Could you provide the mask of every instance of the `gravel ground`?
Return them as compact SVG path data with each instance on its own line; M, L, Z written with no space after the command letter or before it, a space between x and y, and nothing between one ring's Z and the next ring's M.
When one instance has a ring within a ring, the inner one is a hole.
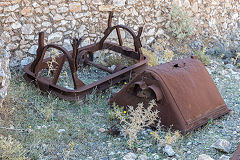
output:
M94 152L88 156L89 159L119 159L128 153L132 152L137 155L147 155L148 159L153 159L157 158L162 159L166 158L169 159L177 159L190 160L197 159L200 154L206 154L210 156L215 159L219 159L223 154L231 157L233 153L236 149L240 142L240 84L239 82L240 78L240 74L239 69L237 69L232 66L228 66L228 68L224 65L222 60L216 58L212 58L211 63L207 68L211 75L226 103L232 111L228 114L219 118L204 126L188 134L183 136L177 143L172 145L173 148L176 154L173 158L168 157L162 152L162 148L158 145L153 143L152 139L150 135L151 130L149 129L143 132L140 136L140 141L138 145L138 149L134 151L126 149L127 148L123 144L124 137L116 137L118 138L111 137L105 141L103 137L107 138L107 136L105 137L104 133L100 133L96 131L99 136L98 139L93 142L89 140L87 144L90 150L94 149ZM230 153L224 153L217 150L210 146L219 139L225 139L230 142L232 147ZM102 137L103 139L99 138Z
M112 87L104 93L98 94L91 94L85 101L71 102L56 99L56 97L43 95L36 91L33 85L27 84L23 79L13 75L15 83L11 85L9 94L13 97L17 97L24 93L15 104L25 106L19 109L15 109L16 115L24 117L23 119L12 119L12 125L18 128L28 128L28 124L32 125L30 133L24 133L18 134L14 132L7 132L0 130L0 134L10 134L21 142L29 151L27 155L33 159L34 155L38 159L81 159L106 160L121 159L129 153L133 153L139 159L143 160L144 155L149 159L196 160L200 154L206 154L217 160L224 154L231 157L233 153L236 149L240 142L240 74L239 70L230 65L224 65L222 60L216 58L212 58L211 63L207 68L216 83L218 88L226 103L232 111L228 114L217 119L200 128L181 137L176 143L171 145L176 154L170 158L163 152L163 148L155 142L150 134L151 129L147 129L139 134L139 143L131 150L127 148L127 139L120 135L115 137L100 131L100 127L106 129L116 122L109 120L109 106L107 102L112 93L123 86L120 84ZM231 143L231 149L229 153L223 153L210 146L219 139L225 139ZM52 115L51 120L43 120L35 110L41 110L48 105L53 106ZM99 78L96 71L93 70L88 74L83 73L82 77L88 80L89 76ZM74 142L74 148L69 151L69 143ZM161 130L160 135L164 136L167 133ZM23 96L26 100L22 101ZM34 148L36 150L33 155Z

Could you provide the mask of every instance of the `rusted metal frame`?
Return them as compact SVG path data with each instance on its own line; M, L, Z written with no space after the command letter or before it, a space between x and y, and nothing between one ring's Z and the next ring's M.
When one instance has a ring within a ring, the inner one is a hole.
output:
M34 78L35 74L30 74L25 68L25 71L28 75L23 76L30 81L32 81L36 80L37 84L43 84L41 85L45 88L41 90L48 90L53 89L53 93L54 92L59 96L66 99L71 100L75 100L84 97L86 93L90 93L93 89L97 87L101 90L106 89L110 86L122 80L126 80L130 77L129 75L125 76L124 74L128 74L134 70L138 70L136 69L142 70L140 68L144 67L144 65L146 69L146 63L148 60L147 56L146 58L145 56L145 60L141 61L134 65L120 71L115 74L109 76L111 77L106 77L103 79L97 82L92 86L90 85L88 89L82 93L77 93L76 90L69 90L73 92L65 92L66 89L56 85L48 83L47 86L43 86L45 82L43 77L38 77ZM129 53L125 56L133 57L134 59L138 59L139 57L140 56L131 49L127 48L127 53ZM91 45L87 47L84 49L95 50L97 46ZM116 44L109 43L104 43L104 47L115 46L115 45ZM120 52L124 52L125 47L119 47L118 45L117 50L121 50L120 51ZM45 66L47 69L47 64L45 63L46 61L51 59L52 58L48 58L41 63L46 65ZM69 52L66 56L71 55L71 53L73 52ZM116 49L117 48L113 47L112 50L116 50ZM71 56L69 56L69 57L71 61ZM65 96L61 96L62 93ZM83 87L80 87L83 89L84 85ZM40 68L43 69L43 67ZM29 66L30 67L31 63ZM70 97L73 96L75 97Z
M86 94L90 93L96 88L101 91L102 90L104 90L117 83L123 80L127 80L130 78L131 74L132 71L138 72L144 69L145 68L147 68L147 64L146 64L149 59L148 57L145 57L145 59L136 64L117 72L110 75L100 80L88 85L86 85L77 89L73 90L67 89L57 85L48 83L48 89L60 97L69 100L75 100L83 98ZM24 78L36 84L40 82L41 83L47 83L43 79L35 78L35 74L29 70L31 63L24 68L24 70L26 73L24 76Z
M40 88L42 90L55 92L59 96L66 99L73 100L84 97L87 93L91 92L94 88L98 88L99 90L103 90L120 81L129 79L133 73L137 72L147 67L148 57L144 57L141 51L141 46L140 37L142 32L142 28L139 29L137 37L135 34L129 27L123 25L119 25L112 27L112 20L113 14L114 13L110 12L108 22L108 28L104 31L104 36L99 42L82 48L78 48L81 39L73 39L73 44L72 42L73 49L72 51L68 51L63 47L53 44L51 44L44 46L44 32L39 33L39 37L37 53L36 59L32 63L28 65L24 68L26 74L24 74L24 78L29 81L35 82ZM107 49L112 50L139 61L139 62L134 65L127 67L123 65L118 65L113 71L104 66L93 62L93 54L96 50ZM77 68L79 63L91 65L111 73L112 74L98 81L86 86L77 76ZM59 50L64 53L56 57L57 64L54 64L57 68L53 79L48 77L39 77L38 74L40 70L48 68L47 62L51 60L51 58L44 59L45 54L48 48L54 48ZM74 84L74 90L70 90L57 85L57 82L62 69L63 65L66 60L68 61L72 75L72 77ZM120 32L120 28L121 28L127 31L132 35L134 42L135 51L130 48L122 46L123 44ZM118 35L119 45L112 43L104 42L109 35L115 28Z
M41 67L43 64L43 60L46 53L47 49L52 48L54 48L61 51L66 57L69 63L70 69L72 73L73 83L74 81L74 87L75 89L85 85L82 81L78 79L76 72L75 62L72 57L70 53L63 47L53 44L49 44L42 48L42 53L39 59L39 61L36 65L34 69L32 69L36 75L37 76L38 76L38 72L43 68ZM44 38L43 32L42 34L41 32L40 36ZM57 79L54 81L57 82ZM77 52L77 51L78 50L74 51ZM58 77L57 74L56 77ZM75 56L74 58L76 58ZM59 73L60 75L60 72Z

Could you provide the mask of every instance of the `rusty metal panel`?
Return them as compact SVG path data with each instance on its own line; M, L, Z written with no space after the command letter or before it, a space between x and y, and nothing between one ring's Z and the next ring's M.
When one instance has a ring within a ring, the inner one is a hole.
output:
M240 160L240 147L239 145L236 151L235 150L233 157L232 156L231 160Z
M226 105L212 79L205 67L196 57L192 57L163 64L153 67L147 69L142 73L137 76L124 88L118 93L111 98L110 103L116 102L120 106L124 106L131 105L136 107L137 103L144 102L146 107L150 99L157 99L157 105L156 109L160 110L159 116L163 125L167 127L173 124L173 128L181 131L185 133L208 122L208 120L216 118L230 111Z

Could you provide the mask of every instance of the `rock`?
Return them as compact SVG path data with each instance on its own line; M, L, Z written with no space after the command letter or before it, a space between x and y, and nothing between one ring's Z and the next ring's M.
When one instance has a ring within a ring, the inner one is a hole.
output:
M1 34L1 38L4 42L9 43L11 39L10 34L6 31L5 31Z
M128 0L127 3L128 4L130 4L131 5L136 3L136 0Z
M22 9L21 14L25 16L31 16L33 12L33 8L31 7L26 7Z
M23 57L23 52L19 50L15 51L15 53L16 57L14 57L18 60L22 59L24 56Z
M4 11L12 11L10 12L14 11L19 8L19 5L17 4L15 5L10 5L10 6L5 8Z
M218 159L221 160L230 160L230 157L225 155L223 155Z
M230 142L224 139L220 139L218 140L213 144L210 146L218 150L228 153L230 152L231 146Z
M123 7L125 4L126 0L113 0L113 5L117 7Z
M72 47L70 39L64 39L63 46L64 47L68 50L72 50Z
M48 43L51 43L56 42L61 40L63 36L63 33L61 32L57 32L50 34L48 37Z
M55 14L57 15L53 16L53 20L55 21L59 21L63 19L63 16L59 14Z
M11 23L15 22L15 21L12 17L8 17L5 21L5 23Z
M92 0L92 3L96 5L100 5L103 4L102 0Z
M198 3L196 2L194 3L193 4L191 8L194 13L197 13L198 11Z
M63 13L68 12L68 8L66 7L61 7L57 9L58 14L59 13Z
M156 36L163 35L164 34L164 30L160 28L160 30L159 28L156 34Z
M36 8L40 6L37 2L33 2L32 5L35 9Z
M147 40L146 44L151 44L154 40L156 38L153 37L151 37Z
M148 160L148 157L145 155L140 155L138 158L138 160Z
M199 155L199 156L197 160L215 160L213 159L209 156L210 155L203 154Z
M126 154L123 158L123 160L134 160L138 157L133 153L130 153Z
M146 34L148 36L153 36L155 33L155 28L153 28L149 30Z
M170 157L175 155L175 153L173 149L172 150L172 146L168 145L167 145L163 148L163 152L165 152L169 157L170 155Z
M232 64L226 64L225 66L229 69L233 69L234 67L234 65Z
M38 47L38 45L33 45L28 51L30 54L35 55Z
M22 25L18 22L16 22L11 25L11 26L13 29L17 29L22 27Z
M42 26L46 27L50 27L52 24L49 22L44 22L43 21Z
M188 142L187 145L188 146L192 144L192 142Z
M22 32L22 34L32 34L34 30L34 26L31 24L24 24L21 30Z
M16 48L20 45L17 43L10 43L6 46L6 50L10 51L11 50L18 49Z
M153 159L158 160L160 158L159 155L157 155L156 153L152 155L153 157Z
M100 132L104 132L107 131L103 128L100 128L99 130Z
M21 61L21 66L23 67L32 62L34 59L33 57L25 57L27 58L23 58Z
M103 11L101 12L108 11L112 11L114 8L114 6L110 5L103 5L99 6L99 11Z
M70 12L81 12L81 3L71 3L70 2L69 7Z
M60 133L65 132L65 129L60 129L56 132Z
M7 90L10 83L10 77L11 75L9 67L9 63L10 53L5 50L1 49L3 50L0 50L0 108L2 107L2 103L4 99L7 95Z

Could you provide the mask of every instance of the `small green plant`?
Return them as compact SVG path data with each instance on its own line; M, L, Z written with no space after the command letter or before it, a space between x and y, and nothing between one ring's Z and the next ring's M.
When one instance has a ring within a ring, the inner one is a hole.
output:
M151 110L156 106L156 104L155 100L153 100L149 102L149 106L145 109L143 105L143 103L139 103L135 109L131 106L128 107L128 114L125 110L124 112L118 111L115 112L115 116L120 120L120 123L122 127L122 131L124 135L128 136L128 141L127 141L129 148L135 147L134 146L134 144L138 142L137 134L141 131L144 130L145 127L149 127L150 125L154 124L154 121L156 121L158 117L158 112L160 111L154 110L156 111Z
M2 135L0 135L0 159L7 160L25 160L29 159L25 157L26 151L23 147L22 144L10 136L6 137L5 137Z
M161 56L162 58L160 59L166 62L168 62L172 60L174 56L174 52L170 49L168 47L165 41L161 39L157 39L159 40L153 45L154 50L163 56Z
M58 65L56 58L57 58L59 53L58 52L57 50L53 50L50 55L51 59L50 61L47 61L48 69L48 75L49 77L51 73L57 69L53 66Z
M170 21L166 25L167 30L173 34L171 35L180 41L182 41L185 37L192 36L195 32L195 28L193 20L188 15L185 11L182 11L180 7L174 6L171 10L171 17Z
M152 52L152 51L145 48L142 48L142 50L143 54L149 57L148 65L151 67L154 66L158 65L158 58L156 54L157 53Z
M239 66L240 66L240 63L237 63L237 60L240 59L240 52L237 52L239 53L235 53L238 55L234 58L232 58L233 64Z
M98 51L98 53L100 53L97 61L98 61L103 65L109 67L113 66L114 64L115 66L121 64L128 66L130 66L136 63L136 60L133 59L123 55L120 53L115 52L110 50L105 49L105 50Z
M198 50L193 53L198 56L198 59L205 65L211 64L210 63L210 58L207 54L206 56L206 48L205 46L202 50Z
M172 60L174 56L174 52L168 49L167 49L165 50L164 51L164 58L166 62L168 62Z
M117 103L113 103L113 109L109 110L108 115L109 115L109 119L112 120L117 119L117 117L115 113L118 113L116 112L120 113L124 113L124 107L120 107L115 104Z

